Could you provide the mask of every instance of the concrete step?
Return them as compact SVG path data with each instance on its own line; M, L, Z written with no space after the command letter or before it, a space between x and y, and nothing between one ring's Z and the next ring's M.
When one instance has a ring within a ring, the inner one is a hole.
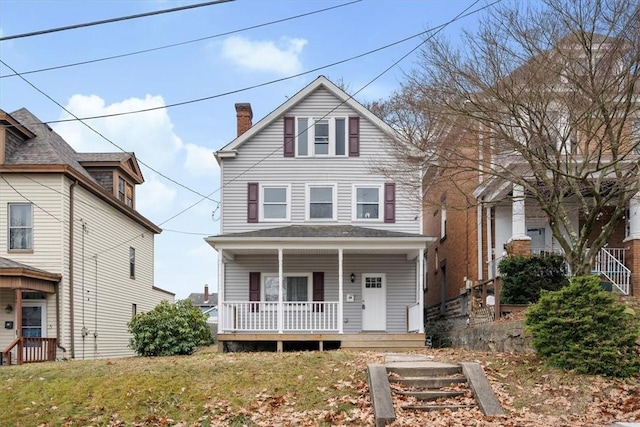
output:
M394 393L397 394L415 397L417 399L423 401L429 401L436 400L442 398L452 398L462 396L467 393L463 391L415 391L395 390Z
M410 410L433 411L438 411L446 409L453 411L460 409L468 409L477 408L477 405L406 405L401 407L403 408L401 409Z
M463 376L457 376L455 377L449 376L447 377L390 377L389 382L399 383L405 386L411 387L431 389L436 389L446 387L452 384L467 383L467 378Z
M439 366L413 366L387 365L387 371L398 375L402 377L426 377L449 376L463 373L461 367L456 365L437 367Z
M382 340L359 340L357 341L343 341L341 344L341 348L394 348L398 350L406 348L417 349L424 348L424 341L408 340L390 340L386 341Z

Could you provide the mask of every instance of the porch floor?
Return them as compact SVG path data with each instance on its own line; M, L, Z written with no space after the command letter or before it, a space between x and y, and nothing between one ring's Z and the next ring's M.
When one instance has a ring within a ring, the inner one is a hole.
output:
M367 350L385 352L392 352L425 349L425 335L420 333L404 333L362 332L360 333L281 333L217 333L218 351L223 352L229 351L229 343L247 343L251 342L276 344L276 351L281 352L285 347L285 343L317 343L317 349L321 351L327 348L336 348L356 350Z

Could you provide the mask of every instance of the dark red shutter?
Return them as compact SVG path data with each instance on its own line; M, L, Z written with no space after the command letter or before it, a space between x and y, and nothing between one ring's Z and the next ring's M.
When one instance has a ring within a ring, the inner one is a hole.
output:
M359 156L359 127L360 117L349 117L348 122L349 132L348 142L349 140L349 157L355 157Z
M295 134L294 117L284 117L284 157L295 157Z
M261 298L260 291L260 272L249 272L249 301L254 302L259 302ZM251 311L255 312L259 311L259 304L251 304Z
M313 272L313 301L319 302L324 301L324 272ZM313 304L313 312L323 312L324 304Z
M395 223L395 183L385 183L384 190L384 219L385 223Z
M247 222L252 223L258 222L258 206L259 190L258 183L248 183L247 198Z

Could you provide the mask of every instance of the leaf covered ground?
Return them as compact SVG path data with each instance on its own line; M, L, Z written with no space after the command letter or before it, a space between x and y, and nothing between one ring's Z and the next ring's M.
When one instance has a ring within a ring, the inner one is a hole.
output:
M190 356L44 363L0 368L0 425L31 426L325 426L339 425L371 426L374 422L366 379L366 364L383 362L381 353L357 352L234 353L220 354L209 349ZM547 368L534 356L473 352L457 349L441 349L422 351L435 360L448 362L475 361L482 365L506 412L505 417L485 418L478 409L425 413L402 410L401 406L412 402L407 398L395 398L397 420L392 426L605 426L614 421L640 421L640 377L618 380L577 375Z

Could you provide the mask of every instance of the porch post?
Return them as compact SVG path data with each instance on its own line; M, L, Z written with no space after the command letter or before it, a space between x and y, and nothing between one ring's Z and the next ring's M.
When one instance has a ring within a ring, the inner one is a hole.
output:
M338 283L339 287L338 306L338 331L341 335L343 332L343 249L339 247L338 252L339 264Z
M224 291L224 271L223 273L224 265L223 259L224 257L224 251L221 249L218 253L218 330L221 332L225 330L226 324L225 326L224 304L225 300Z
M420 248L418 256L417 263L419 275L418 286L418 298L419 308L421 315L422 320L421 320L418 333L424 333L424 309L423 311L424 303L424 261L423 263L424 255L424 248Z
M512 240L524 240L531 239L526 235L525 216L525 203L524 188L520 185L513 185L512 202Z
M495 259L492 238L491 218L491 214L492 208L487 206L486 211L486 231L487 253L487 279L493 279L495 274L494 273L494 265Z
M15 313L16 321L16 328L17 338L22 338L22 289L15 289L16 301ZM21 340L17 347L16 357L18 366L23 363L23 343Z
M278 300L278 332L283 334L283 249L279 247L278 252L279 285Z
M631 240L640 239L640 193L638 193L633 196L629 202L629 231L626 240Z

